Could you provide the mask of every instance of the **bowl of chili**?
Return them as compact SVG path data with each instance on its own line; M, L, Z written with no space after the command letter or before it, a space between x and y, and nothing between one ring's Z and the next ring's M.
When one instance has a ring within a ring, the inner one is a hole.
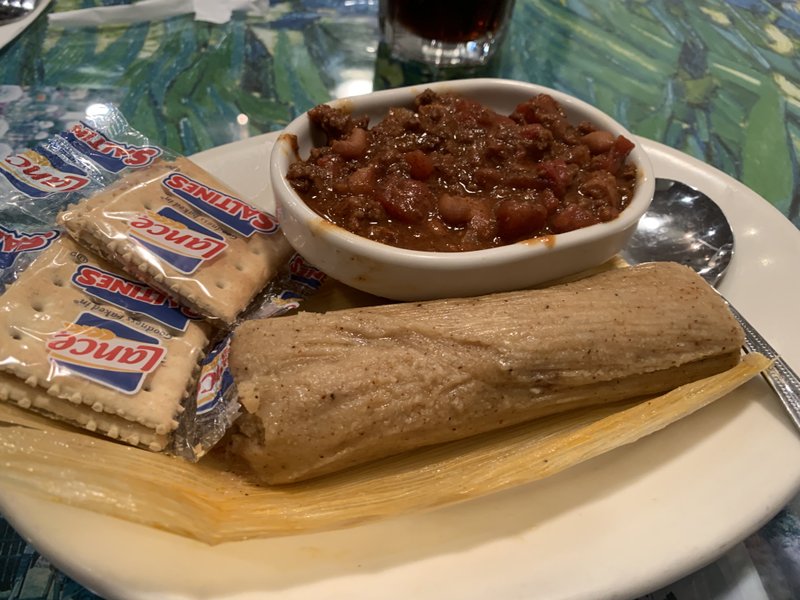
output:
M529 287L585 270L609 260L624 246L652 199L655 178L649 158L623 126L595 107L565 93L533 84L501 79L465 79L381 91L319 105L291 122L277 141L270 159L270 170L279 218L288 240L302 256L335 279L364 291L396 301L468 296Z

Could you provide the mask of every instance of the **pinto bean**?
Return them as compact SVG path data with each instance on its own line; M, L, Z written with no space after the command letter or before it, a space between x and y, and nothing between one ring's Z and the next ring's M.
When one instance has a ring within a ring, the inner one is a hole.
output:
M429 178L433 173L435 169L434 165L429 156L420 150L413 150L413 151L405 153L403 157L409 167L409 174L415 179L423 181Z
M607 131L594 131L582 136L580 139L581 143L588 147L590 152L595 155L607 152L612 148L615 138L613 134Z
M368 135L366 130L356 127L350 133L346 139L335 140L330 144L333 151L346 159L354 159L364 157L368 146Z
M377 179L376 168L373 164L360 168L353 172L346 180L349 192L356 194L369 194L374 190Z
M481 210L478 202L473 198L466 196L454 195L446 193L439 197L437 205L438 210L441 220L448 225L453 226L463 226L469 223L473 216Z

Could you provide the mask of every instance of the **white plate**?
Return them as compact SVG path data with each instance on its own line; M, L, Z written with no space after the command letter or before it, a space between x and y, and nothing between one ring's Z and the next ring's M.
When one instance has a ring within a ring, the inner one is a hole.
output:
M11 523L62 570L106 598L153 600L372 599L588 599L629 597L656 589L714 559L774 515L800 488L800 437L760 378L708 408L629 447L612 452L546 480L453 507L333 532L208 546L142 526L1 490L0 508ZM737 236L737 253L723 290L773 343L796 369L800 366L797 259L800 254L800 232L772 206L734 180L693 159L655 143L639 140L650 151L658 175L675 177L709 192L724 207ZM195 158L238 190L269 206L267 157L274 136L262 136L200 154Z
M51 0L42 0L33 12L24 18L12 22L4 25L0 25L0 50L9 43L26 28L42 13Z

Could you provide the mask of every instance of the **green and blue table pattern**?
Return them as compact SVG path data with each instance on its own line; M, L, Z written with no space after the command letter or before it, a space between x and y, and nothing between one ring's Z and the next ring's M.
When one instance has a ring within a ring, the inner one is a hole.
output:
M47 13L120 4L125 0L54 0L43 15L0 52L0 155L21 150L66 127L92 102L116 102L133 125L158 143L185 155L281 128L304 110L332 98L437 79L477 76L503 77L539 83L575 95L606 111L638 135L657 140L713 165L755 190L800 228L800 2L775 0L517 0L507 41L489 66L472 70L437 70L394 61L379 40L376 0L277 0L254 2L256 10L235 14L226 24L199 22L190 15L124 25L61 27L48 21ZM706 598L711 589L725 590L728 567L735 562L771 600L800 598L800 501L796 500L719 562L648 596L650 600ZM0 516L0 599L92 599L96 596L52 567L35 549L25 543Z

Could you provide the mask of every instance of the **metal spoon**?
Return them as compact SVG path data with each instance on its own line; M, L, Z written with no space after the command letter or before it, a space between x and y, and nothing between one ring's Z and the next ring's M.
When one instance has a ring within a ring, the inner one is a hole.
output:
M672 261L684 264L695 270L712 286L716 286L724 275L734 253L734 240L731 228L722 210L707 195L680 182L667 179L657 179L655 194L651 206L641 219L628 245L620 254L630 264L655 261ZM744 352L759 352L775 362L763 375L784 404L795 424L800 428L800 378L743 316L728 301L728 306L744 330L745 336Z

